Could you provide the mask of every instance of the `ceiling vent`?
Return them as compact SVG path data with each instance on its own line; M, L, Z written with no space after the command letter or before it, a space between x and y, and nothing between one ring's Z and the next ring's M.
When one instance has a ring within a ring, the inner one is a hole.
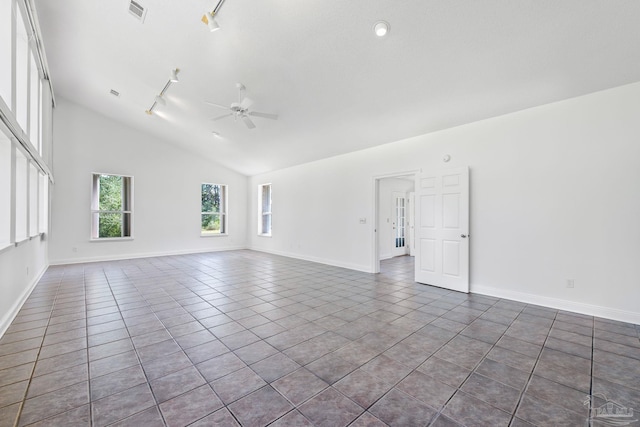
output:
M129 13L136 17L138 19L143 23L146 15L146 10L142 5L137 2L133 0L130 0L129 9Z
M120 93L117 91L113 89L112 90L111 88L110 93L113 95L117 97L119 97Z

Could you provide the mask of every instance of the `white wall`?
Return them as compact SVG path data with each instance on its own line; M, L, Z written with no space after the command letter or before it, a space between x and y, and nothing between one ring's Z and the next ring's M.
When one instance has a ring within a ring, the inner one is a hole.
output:
M584 96L312 163L260 175L250 178L251 212L249 242L251 248L368 271L373 269L373 224L359 225L358 218L373 216L373 177L422 168L426 170L443 167L442 156L449 153L452 159L446 167L470 166L471 175L470 279L472 291L640 323L640 100L640 82ZM257 237L257 185L269 181L273 186L273 238ZM566 289L566 279L575 279L575 289Z
M16 247L12 246L0 251L0 338L2 336L29 295L48 266L47 259L47 246L46 241L42 241L40 235L22 242Z
M390 258L396 256L391 252L395 247L395 231L392 227L395 220L395 200L393 197L393 192L399 192L408 196L408 192L413 191L415 186L414 182L406 179L388 178L384 178L379 180L378 197L378 249L378 255L381 260ZM408 253L409 241L409 229L407 228L405 235L406 249L406 253Z
M246 177L177 148L166 142L113 121L92 111L63 99L58 99L55 115L54 137L55 145L53 160L56 184L53 190L50 262L54 264L146 256L244 248L246 244L247 182ZM90 242L90 219L91 177L93 172L129 175L134 176L134 240ZM202 182L227 184L229 197L228 214L229 235L222 237L200 237L200 186Z

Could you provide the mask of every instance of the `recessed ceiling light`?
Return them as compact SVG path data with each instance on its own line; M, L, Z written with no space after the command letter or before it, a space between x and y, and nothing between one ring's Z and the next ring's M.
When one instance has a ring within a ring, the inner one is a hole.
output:
M385 37L388 33L390 29L390 27L388 23L384 21L378 21L374 26L374 33L379 37Z
M213 136L215 137L219 137L220 135L218 132L214 131L212 131Z

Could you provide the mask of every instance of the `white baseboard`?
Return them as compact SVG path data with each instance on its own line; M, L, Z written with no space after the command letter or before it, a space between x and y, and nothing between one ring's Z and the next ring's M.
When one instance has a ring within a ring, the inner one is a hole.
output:
M534 304L551 308L557 309L624 322L636 324L640 324L640 312L635 312L595 305L577 302L532 294L480 285L471 285L471 292L499 298L507 299L530 304Z
M48 266L46 264L39 274L35 276L25 289L22 294L14 303L8 311L0 319L0 338L2 337L13 321L24 304L35 288L37 284L47 270Z
M308 256L282 251L278 251L255 248L248 248L254 251L267 253L301 260L314 262L327 265L349 269L363 272L367 273L371 273L371 265L360 265L351 263L347 263L318 257Z
M234 247L214 248L191 249L174 251L167 251L133 254L111 255L92 257L88 257L64 259L50 260L50 265L60 265L75 264L93 262L114 261L130 259L157 257L164 256L183 255L199 253L215 252L239 250L248 249L244 246L232 246Z

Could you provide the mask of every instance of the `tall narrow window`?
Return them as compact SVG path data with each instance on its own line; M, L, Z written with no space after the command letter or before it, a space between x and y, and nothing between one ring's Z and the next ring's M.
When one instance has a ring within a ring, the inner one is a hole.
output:
M271 184L264 184L259 186L259 203L260 207L259 224L259 235L271 236L272 228L272 199Z
M38 192L38 171L34 164L30 162L29 171L29 235L34 236L39 233L38 226L38 199L39 201Z
M15 183L15 196L16 200L15 211L15 241L19 242L28 238L28 196L29 192L28 183L28 160L22 153L20 150L16 149L15 152L16 158Z
M19 6L16 2L17 17L16 15L16 36L15 69L16 87L14 87L16 99L16 108L14 112L18 123L26 134L29 130L27 126L28 122L28 111L29 99L28 95L29 73L29 38L24 19Z
M43 174L39 174L39 218L38 220L39 232L48 232L48 219L49 197L49 180L47 175Z
M201 236L223 235L227 235L227 216L226 212L227 200L227 185L203 183L201 186Z
M402 195L401 197L396 197L395 216L396 231L395 236L395 247L398 248L405 247L405 235L406 217L405 199Z
M29 68L30 69L29 110L29 139L36 150L40 153L40 147L38 139L39 137L39 128L38 130L39 122L40 100L40 79L35 57L35 52L32 48L31 52Z
M12 206L11 202L12 158L12 151L11 142L0 129L0 248L8 246L11 242L11 210Z
M93 174L92 199L92 230L91 235L92 239L125 238L132 237L133 194L133 177L107 174Z
M8 107L12 108L11 104L12 100L12 69L13 65L12 58L12 4L13 0L0 0L0 96Z

